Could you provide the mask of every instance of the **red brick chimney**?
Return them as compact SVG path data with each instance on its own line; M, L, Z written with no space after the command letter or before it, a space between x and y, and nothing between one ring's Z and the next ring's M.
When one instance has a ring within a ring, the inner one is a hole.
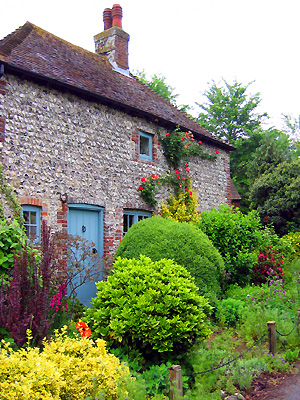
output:
M95 49L96 53L101 54L106 56L115 69L123 73L129 73L128 56L128 48L129 36L122 28L122 9L119 4L115 4L112 9L106 8L103 13L104 31L95 36L94 35Z

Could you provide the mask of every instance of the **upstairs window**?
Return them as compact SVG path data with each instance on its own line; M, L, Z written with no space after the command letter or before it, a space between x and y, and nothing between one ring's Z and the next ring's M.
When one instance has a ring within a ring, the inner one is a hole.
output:
M136 223L146 218L150 218L151 217L151 213L149 212L133 211L129 210L131 211L124 211L123 220L123 235L125 235L128 231L131 226Z
M22 210L24 221L24 225L27 237L32 241L41 239L40 238L41 220L41 215L40 208L35 206L23 205L22 208L23 212Z
M152 161L152 148L153 136L150 134L145 133L143 132L139 132L139 158L142 159L149 161Z

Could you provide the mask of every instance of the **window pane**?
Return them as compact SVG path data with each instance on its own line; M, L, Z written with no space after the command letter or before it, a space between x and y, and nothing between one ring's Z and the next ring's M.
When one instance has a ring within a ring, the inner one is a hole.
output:
M36 225L34 224L36 224L36 212L32 212L31 210L30 215L30 224Z
M150 156L149 149L149 138L145 137L141 135L140 138L140 154Z
M23 213L24 221L25 219L25 224L29 224L29 212L28 211L24 211Z
M134 223L134 215L130 215L128 216L129 218L129 229Z
M36 238L37 234L37 227L35 226L30 226L30 237L31 239Z
M128 215L124 215L123 218L123 231L125 234L128 230Z

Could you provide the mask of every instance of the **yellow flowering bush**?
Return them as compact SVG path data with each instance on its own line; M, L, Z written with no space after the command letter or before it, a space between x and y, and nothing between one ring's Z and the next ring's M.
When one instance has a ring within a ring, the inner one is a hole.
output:
M107 353L104 340L99 339L95 342L87 338L77 337L71 338L66 335L66 326L60 333L56 330L54 340L44 343L44 349L40 352L38 348L27 347L16 351L10 350L9 345L5 345L0 354L0 400L82 400L89 396L103 395L107 399L114 397L121 390L120 386L131 378L128 367L120 363L119 359L113 355Z
M172 221L193 223L196 224L200 221L200 216L197 211L198 197L192 189L192 186L190 182L190 186L186 188L186 192L180 191L177 196L171 196L164 202L163 200L161 207L161 214L163 218L171 219Z
M291 252L293 257L296 258L300 258L300 232L291 232L281 238L285 240L288 241L289 241L290 245Z

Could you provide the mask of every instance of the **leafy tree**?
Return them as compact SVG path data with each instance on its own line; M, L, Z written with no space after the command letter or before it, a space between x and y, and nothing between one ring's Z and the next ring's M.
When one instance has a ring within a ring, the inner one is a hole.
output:
M221 139L229 142L234 145L239 138L243 138L251 136L256 130L260 128L263 118L268 116L266 113L260 114L255 114L255 110L261 102L260 94L250 95L246 93L251 83L245 86L235 81L231 84L223 80L224 85L220 87L213 81L212 85L204 94L209 101L204 104L197 104L204 112L200 113L197 119L198 123Z
M252 160L248 163L247 174L251 179L252 183L263 174L267 172L271 172L276 166L285 161L289 161L292 159L294 150L293 145L288 135L275 129L271 129L266 131L262 133L258 147L252 152L251 156Z
M143 70L142 72L137 71L136 74L139 80L149 87L154 91L159 94L167 100L174 105L176 105L176 100L178 96L178 94L174 94L175 88L166 83L166 79L165 76L155 74L154 73L150 79L151 80L147 79L146 74Z
M296 141L300 141L300 114L298 118L295 118L290 115L283 115L284 122L285 126L284 131L286 133L296 140Z
M236 141L235 146L236 151L232 151L230 155L232 179L235 185L238 192L242 196L241 203L241 210L245 213L249 211L250 202L249 201L249 195L250 187L252 183L248 173L249 169L249 165L252 161L254 152L259 145L262 137L262 132L258 131L253 134L248 139L241 138Z
M286 161L278 165L272 172L263 174L260 178L255 181L252 188L250 198L252 209L256 209L259 213L261 218L266 224L270 223L274 226L276 233L281 236L291 231L300 231L300 198L299 194L300 184L300 159L296 159L291 162Z
M169 85L166 81L165 76L155 74L154 73L150 79L146 78L146 74L143 70L143 72L136 71L135 73L138 79L172 104L177 107L182 111L192 117L189 113L189 110L192 108L188 105L177 105L177 99L179 95L178 94L174 94L175 88Z

